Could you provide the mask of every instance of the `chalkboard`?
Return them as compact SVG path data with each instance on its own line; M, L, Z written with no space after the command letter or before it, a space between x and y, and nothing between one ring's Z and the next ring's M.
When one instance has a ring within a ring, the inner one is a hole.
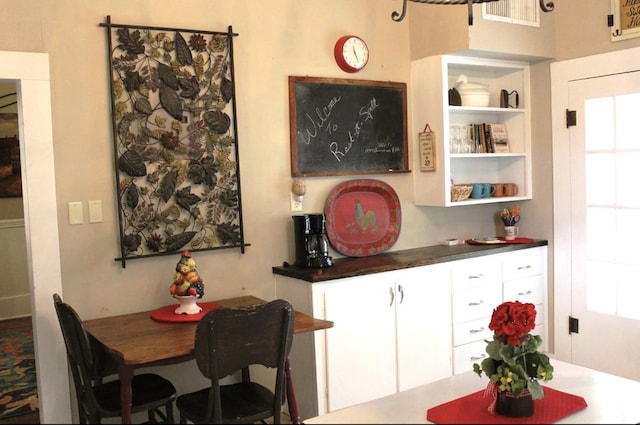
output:
M365 174L399 173L410 172L408 165L407 130L406 83L360 80L289 76L291 164L291 175L296 177Z

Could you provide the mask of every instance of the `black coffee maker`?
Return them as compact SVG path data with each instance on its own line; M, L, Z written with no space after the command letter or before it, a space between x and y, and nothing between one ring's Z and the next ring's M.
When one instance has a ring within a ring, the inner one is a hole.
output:
M296 215L292 216L294 223L295 253L296 256L295 265L301 267L316 268L329 267L333 265L332 259L329 255L329 251L328 240L326 234L326 223L324 214L310 214Z

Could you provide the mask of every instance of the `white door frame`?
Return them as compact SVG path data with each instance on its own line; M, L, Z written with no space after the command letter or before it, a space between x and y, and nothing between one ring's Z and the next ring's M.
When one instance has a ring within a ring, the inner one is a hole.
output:
M640 48L632 48L587 57L552 63L550 67L551 75L551 89L553 156L553 184L554 190L553 199L554 203L553 208L554 280L554 356L560 360L571 362L571 336L568 331L568 318L571 314L572 287L571 280L572 253L571 248L571 226L565 225L571 221L571 199L565 189L571 186L570 168L566 162L570 158L569 133L566 126L566 113L569 103L569 83L572 81L632 71L640 69Z
M52 298L53 292L62 293L53 148L49 66L49 55L44 53L10 52L0 51L0 82L14 82L17 90L22 183L28 269L37 375L40 423L71 423L71 402L66 352Z

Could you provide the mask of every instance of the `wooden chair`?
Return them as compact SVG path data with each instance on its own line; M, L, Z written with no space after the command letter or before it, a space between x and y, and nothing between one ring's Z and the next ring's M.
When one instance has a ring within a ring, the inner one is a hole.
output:
M272 423L281 424L281 411L285 396L285 362L290 352L293 336L294 317L292 305L287 301L280 299L246 308L222 308L209 311L197 325L195 336L195 352L197 365L202 374L210 380L210 386L197 391L178 396L176 403L180 416L180 423L185 424L188 420L194 423L266 423L265 419L272 417ZM261 365L275 370L275 379L273 383L273 391L251 380L248 371L250 365ZM233 374L242 370L242 382L221 385L219 380Z
M95 373L98 369L89 337L76 311L69 305L63 302L59 294L54 294L53 299L65 343L69 366L72 372L76 394L79 418L81 424L99 424L103 418L121 417L120 386L120 379L112 380L108 382L102 382L102 377ZM177 396L176 389L170 381L156 374L145 373L134 376L132 382L132 413L147 411L148 415L148 423L174 423L173 410L173 403ZM156 419L157 414L161 422Z

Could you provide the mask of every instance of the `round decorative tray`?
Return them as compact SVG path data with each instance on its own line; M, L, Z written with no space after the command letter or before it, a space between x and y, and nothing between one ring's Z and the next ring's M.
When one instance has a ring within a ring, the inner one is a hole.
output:
M399 199L393 188L383 181L372 179L355 179L338 184L331 192L325 204L325 214L328 239L332 246L339 252L347 256L360 257L375 255L388 250L398 239L401 227L401 208Z

